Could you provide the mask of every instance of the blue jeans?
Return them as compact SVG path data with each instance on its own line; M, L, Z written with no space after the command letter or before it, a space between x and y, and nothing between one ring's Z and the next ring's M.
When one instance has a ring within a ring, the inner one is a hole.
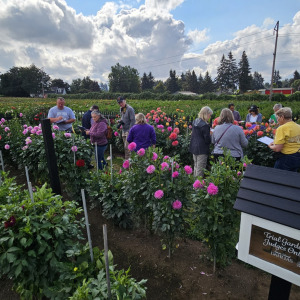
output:
M107 143L106 145L97 145L97 149L98 163L98 169L103 170L103 167L107 164L104 157L104 153L107 147ZM96 159L97 161L97 156Z
M297 172L300 167L300 152L297 152L293 154L283 154L277 159L275 163L274 168L291 171L296 172Z

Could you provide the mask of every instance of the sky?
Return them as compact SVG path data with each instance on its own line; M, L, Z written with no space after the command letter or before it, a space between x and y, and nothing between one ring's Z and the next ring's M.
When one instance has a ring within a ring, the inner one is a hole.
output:
M223 53L226 58L231 51L238 64L244 50L247 55L252 73L259 72L266 82L270 82L275 46L276 33L274 29L279 20L277 49L276 53L275 70L279 70L282 79L291 78L295 70L300 71L300 0L229 0L133 0L111 1L87 0L0 0L0 74L7 72L10 68L35 65L45 71L52 79L59 78L71 84L73 79L89 76L93 80L107 84L111 67L118 63L122 66L129 66L136 69L141 77L151 72L156 80L169 78L170 69L175 70L177 75L194 70L197 76L204 76L206 71L215 79Z

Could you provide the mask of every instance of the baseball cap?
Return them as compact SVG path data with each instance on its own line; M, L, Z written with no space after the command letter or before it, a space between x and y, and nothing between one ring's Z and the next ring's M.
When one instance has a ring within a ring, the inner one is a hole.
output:
M117 99L118 104L119 103L122 103L125 99L121 96L120 95Z

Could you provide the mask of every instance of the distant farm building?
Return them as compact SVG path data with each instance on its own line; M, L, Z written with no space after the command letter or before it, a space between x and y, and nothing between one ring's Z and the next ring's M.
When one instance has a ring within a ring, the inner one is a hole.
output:
M279 94L290 95L294 93L295 93L295 89L291 88L273 88L273 94ZM270 93L270 89L261 89L259 90L260 94L262 94L269 95Z

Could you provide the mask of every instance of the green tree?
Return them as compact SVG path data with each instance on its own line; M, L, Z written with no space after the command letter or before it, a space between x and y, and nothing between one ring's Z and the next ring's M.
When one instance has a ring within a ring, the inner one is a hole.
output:
M252 82L252 89L255 90L263 89L264 87L264 79L261 74L255 71L253 75Z
M129 66L122 67L118 62L116 65L111 67L111 72L108 77L109 79L109 88L110 92L129 93L136 93L140 92L140 80L138 71L134 68L132 68Z
M70 85L66 82L65 82L61 79L53 79L52 81L51 79L51 84L50 86L52 87L65 88L65 89L67 93L70 92Z
M210 75L209 74L208 70L205 74L202 85L202 89L203 93L207 93L214 92L215 89L215 85Z
M238 73L239 87L241 93L243 93L251 89L251 83L252 79L250 75L250 72L251 68L250 68L248 59L245 51L244 50L241 59L239 63Z
M149 74L144 73L142 78L141 81L141 90L143 91L148 90L152 90L154 85L154 77L153 77L151 72L149 72Z
M236 85L238 82L238 69L236 64L236 60L234 59L231 50L228 55L228 64L227 69L228 79L228 83L227 85L228 89L236 90Z
M295 80L292 84L291 87L297 90L298 92L300 89L300 79Z
M33 64L28 67L14 67L4 74L0 75L1 83L1 93L6 96L27 97L31 94L40 94L43 88L42 81L46 86L51 77L41 69L38 68Z
M199 93L201 94L205 93L203 91L203 84L204 78L203 80L202 74L200 74L198 80Z
M169 93L174 93L179 90L179 88L178 79L176 75L176 71L171 69L170 72L170 76L167 80L166 83L166 87L167 91L171 92Z
M224 53L221 59L220 64L220 65L217 70L216 84L218 88L219 88L221 92L227 91L228 82L227 71L227 61L224 55Z
M167 90L166 89L163 82L160 80L158 81L157 81L155 86L154 87L154 91L157 93L163 93Z
M274 86L275 87L280 88L282 87L282 83L280 73L279 75L279 70L276 71L275 69L274 74L273 80Z
M81 86L81 81L83 81L79 78L72 80L72 82L70 86L70 90L72 94L76 94L79 93Z
M190 70L189 72L187 72L186 78L187 86L187 90L192 92L195 93L199 93L199 84L194 69L191 74Z

